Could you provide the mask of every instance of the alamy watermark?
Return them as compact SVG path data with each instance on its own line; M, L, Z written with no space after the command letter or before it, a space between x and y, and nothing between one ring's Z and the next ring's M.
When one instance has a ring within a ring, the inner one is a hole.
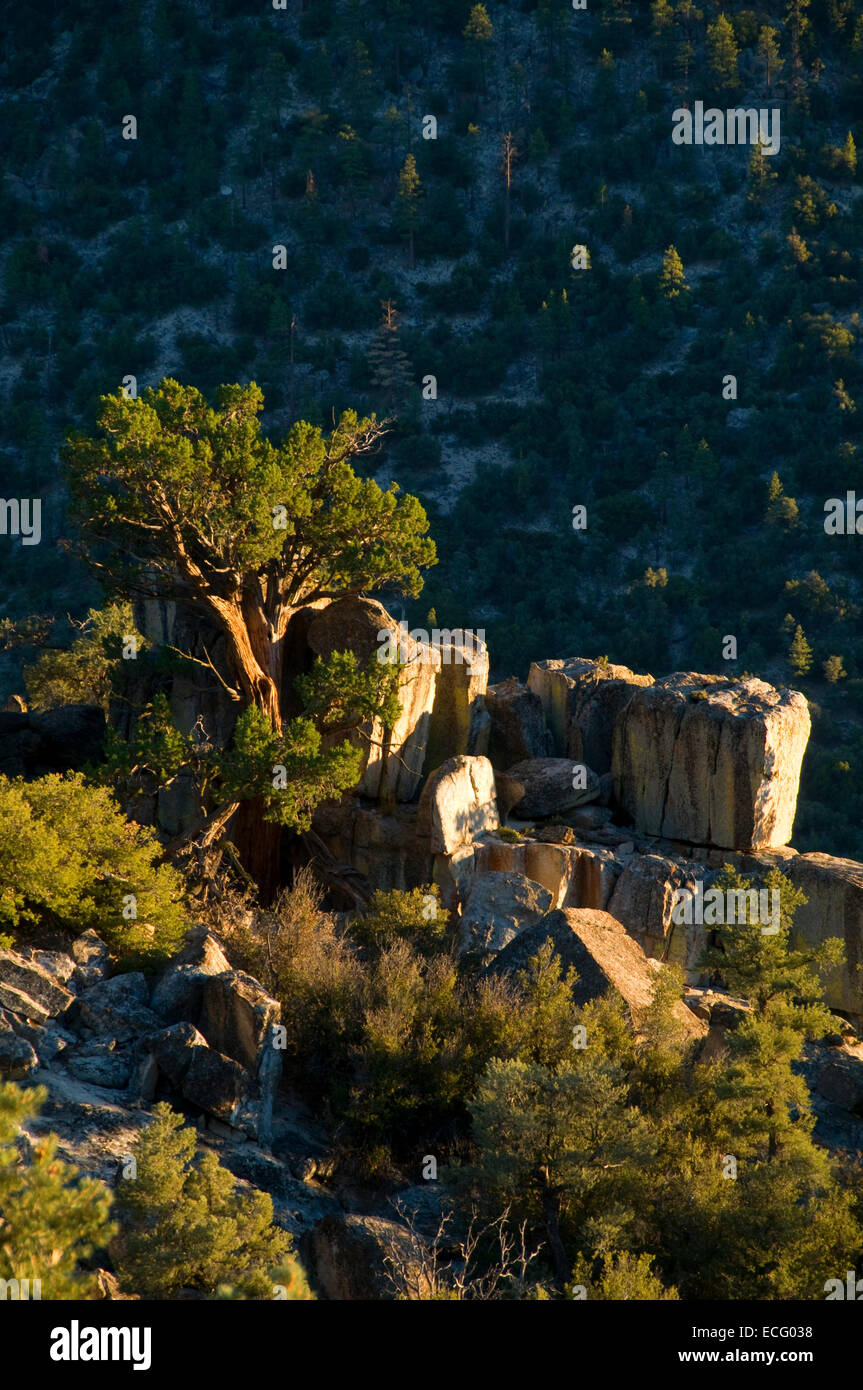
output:
M16 498L8 499L0 498L0 535L20 536L23 545L39 545L41 538L41 499Z
M423 629L409 630L407 622L403 620L396 631L389 629L380 629L377 634L378 646L377 658L381 665L398 661L404 664L423 662L426 651L435 650L439 652L443 665L466 665L472 669L486 655L485 629L432 629L430 633Z
M672 113L672 140L679 145L761 145L765 154L772 156L779 152L781 144L781 113L779 108L729 108L725 110L711 107L705 110L703 101L695 101L693 112L683 106Z
M703 880L696 880L694 889L682 888L675 890L670 920L676 925L762 924L761 935L777 935L780 929L780 889L730 889L710 888L705 892Z

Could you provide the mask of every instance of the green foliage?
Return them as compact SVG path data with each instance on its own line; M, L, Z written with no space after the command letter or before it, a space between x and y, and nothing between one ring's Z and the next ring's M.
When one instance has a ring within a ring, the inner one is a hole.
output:
M718 88L724 90L736 87L739 81L738 64L738 48L735 38L733 25L724 14L720 14L714 24L709 26L707 32L707 43L708 61L711 74Z
M29 699L34 708L45 709L68 704L100 704L107 713L112 695L116 692L124 649L132 640L136 653L145 650L147 644L135 627L131 603L110 603L103 608L90 610L78 636L67 650L43 650L34 664L25 667L23 673Z
M442 911L439 890L435 884L409 891L376 892L372 898L367 911L351 920L351 936L362 945L378 952L400 940L407 942L421 954L430 954L441 949L450 935L447 915Z
M321 734L311 719L299 718L287 721L281 734L274 731L264 715L253 707L244 711L237 721L232 746L218 756L218 798L225 803L259 797L263 798L266 819L299 830L309 830L313 810L320 801L338 796L355 785L359 776L361 752L346 742L330 749L325 749Z
M131 964L156 963L177 950L187 925L183 905L183 881L174 869L157 862L162 849L152 831L125 820L107 788L88 785L81 774L52 775L29 782L0 777L0 922L22 934L35 924L47 924L78 934L92 927L121 959ZM135 918L128 915L129 894L134 898Z
M155 1106L153 1121L134 1147L135 1176L120 1180L115 1205L121 1228L111 1250L122 1288L146 1298L168 1299L183 1290L194 1290L212 1297L221 1291L223 1297L272 1299L276 1269L288 1260L292 1237L272 1223L272 1201L266 1193L241 1194L231 1174L222 1168L215 1154L207 1150L196 1159L196 1132L165 1104Z
M30 1280L29 1297L39 1296L46 1301L63 1301L98 1297L95 1273L82 1267L96 1249L106 1246L117 1229L109 1219L112 1198L108 1187L93 1178L78 1178L78 1169L57 1158L58 1136L50 1134L26 1146L26 1158L18 1147L26 1121L40 1110L49 1095L44 1086L25 1092L11 1082L0 1083L0 1280ZM40 1294L34 1295L33 1280L41 1281Z
M347 459L371 445L379 432L373 418L360 420L355 412L345 411L327 441L320 430L302 421L293 425L283 445L275 446L261 434L258 418L264 400L256 384L221 387L213 408L196 389L167 380L130 400L121 393L101 398L100 438L73 433L66 452L72 486L81 505L86 535L117 579L145 578L158 590L160 578L170 588L179 572L218 618L227 600L236 601L244 574L283 578L283 603L394 584L415 595L420 587L419 566L434 562L434 545L421 537L428 524L416 498L397 499L395 484L385 493L370 479L358 479Z
M671 300L677 299L680 295L689 291L689 287L686 282L683 265L677 249L673 245L668 247L664 254L660 282L660 290L664 298Z
M572 1272L572 1285L565 1291L571 1298L577 1289L579 1296L592 1301L673 1301L680 1299L677 1289L665 1287L653 1270L655 1258L647 1253L633 1254L627 1251L608 1251L596 1262L589 1261L580 1253Z
M788 654L788 659L792 672L797 676L802 676L806 674L812 665L812 650L805 637L802 627L797 624Z

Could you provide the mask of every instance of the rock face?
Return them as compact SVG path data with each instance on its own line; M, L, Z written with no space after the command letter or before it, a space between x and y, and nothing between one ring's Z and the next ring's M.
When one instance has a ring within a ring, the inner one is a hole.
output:
M614 795L640 832L694 844L733 849L762 848L785 845L791 836L802 757L809 737L810 721L806 699L798 692L778 690L759 680L732 681L693 673L679 673L633 693L615 724L613 752Z
M474 870L477 878L496 872L517 875L542 885L552 896L551 907L606 908L622 868L610 849L594 846L543 843L532 839L513 844L488 835L473 848Z
M648 959L623 926L606 912L582 910L556 910L521 932L486 968L489 975L513 976L527 967L528 961L549 941L562 965L562 973L572 966L579 976L572 986L573 1001L580 1006L613 990L625 1001L636 1029L643 1012L653 999L659 963ZM680 1001L674 1011L690 1038L704 1037L708 1027Z
M575 764L569 758L542 758L523 761L512 766L503 774L498 775L497 781L506 785L510 812L519 819L542 818L560 814L597 799L599 795L598 777L588 768L582 767L583 777L577 779L574 772ZM574 781L584 781L585 785L572 786Z
M504 948L521 930L542 918L552 906L552 896L547 888L518 874L491 872L477 876L474 880L462 909L460 951L497 952Z
M327 1216L315 1226L307 1241L307 1248L321 1291L327 1299L358 1301L389 1299L395 1298L395 1291L386 1276L385 1259L394 1247L400 1251L402 1259L410 1265L419 1263L416 1242L401 1224L380 1217L349 1214Z
M152 990L150 1006L163 1018L173 1023L185 1020L197 1023L201 1014L204 982L207 977L230 971L230 964L217 940L205 927L196 927L186 933L183 947L161 974Z
M488 755L495 769L505 771L514 764L530 759L546 757L552 753L552 738L546 727L542 702L538 695L513 677L486 689L485 704L490 717L490 730Z
M496 828L499 822L495 794L494 774L490 761L484 757L457 756L449 759L429 776L420 798L417 831L432 854L449 854L461 846L471 843L475 836L484 831Z
M434 698L429 728L425 762L426 769L434 769L452 755L484 755L487 749L489 726L484 700L488 680L489 664L488 650L484 645L480 648L472 638L444 642L445 633L440 636L439 650L441 662L436 674Z
M616 720L636 690L649 686L654 682L652 676L635 674L628 667L598 663L589 659L572 658L565 660L549 660L532 663L528 678L528 687L540 700L555 754L585 763L598 774L609 772L611 765L613 732Z
M75 1008L76 1020L96 1035L109 1036L120 1041L128 1041L159 1026L158 1016L148 1007L149 988L143 973L133 972L98 982L81 993L76 1000Z
M694 893L696 877L707 881L708 872L704 867L693 864L687 872L675 860L655 854L638 854L629 859L616 883L607 908L636 939L648 955L678 964L688 972L698 974L697 963L707 943L707 928L702 924L680 925L671 921L676 889L687 888Z
M58 981L53 974L35 959L9 950L0 950L0 1008L7 1009L34 1023L43 1024L52 1016L63 1014L74 1003L75 996Z
M441 665L440 652L432 646L406 638L399 625L377 601L364 598L348 598L328 605L309 623L307 640L312 653L325 658L336 651L350 650L355 653L361 665L376 659L389 639L395 649L403 645L406 660L401 672L399 688L400 715L393 729L387 733L379 720L370 721L354 739L365 755L364 769L356 789L357 794L377 799L385 792L399 801L410 801L417 791L421 778L435 699L436 681ZM390 639L379 637L379 633L390 633Z

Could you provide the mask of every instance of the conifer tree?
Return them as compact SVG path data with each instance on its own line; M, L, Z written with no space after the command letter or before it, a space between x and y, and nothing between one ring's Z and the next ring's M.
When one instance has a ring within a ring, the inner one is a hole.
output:
M399 321L401 317L392 300L381 301L382 315L374 343L367 353L367 358L372 369L372 384L383 393L387 408L392 409L396 402L403 398L413 381L411 364L399 341Z
M680 256L675 247L671 244L664 253L662 268L660 276L660 291L667 300L672 301L690 290L686 281L684 269Z
M762 66L766 86L769 92L773 83L781 74L784 62L780 55L779 34L777 29L768 25L763 25L759 33L757 52L757 57Z
M512 132L508 131L501 135L501 159L500 168L504 178L504 247L508 252L510 241L510 221L511 191L513 175L513 166L519 155Z
M477 56L480 69L483 96L486 96L486 65L485 52L493 36L493 25L485 5L480 3L473 5L466 25L463 31L463 35Z
M766 146L760 132L751 154L748 166L748 173L750 185L749 199L753 202L760 202L765 196L770 184L776 180L778 176L772 167L771 161L772 157L765 153Z
M196 1132L164 1103L155 1106L153 1122L144 1132L133 1151L136 1166L134 1174L119 1181L116 1207L121 1226L111 1251L124 1290L152 1298L168 1298L188 1288L213 1296L225 1285L239 1298L273 1298L274 1270L289 1256L292 1237L272 1223L272 1201L267 1193L240 1194L232 1175L221 1166L215 1154L208 1150L196 1159Z
M413 269L415 262L415 234L419 224L419 210L422 193L422 186L417 170L414 154L408 154L399 176L397 195L397 222L403 233L408 236L410 265Z
M386 425L346 411L327 438L307 422L295 422L283 442L273 443L261 433L259 418L264 399L256 384L222 386L212 407L197 390L167 379L130 400L122 392L102 398L97 438L73 433L65 453L80 518L79 549L119 594L171 598L211 623L224 636L235 685L230 687L242 710L237 728L252 763L225 766L226 781L257 804L248 866L265 893L273 888L279 840L265 837L263 794L273 793L273 765L285 766L304 800L321 773L327 783L350 777L345 744L326 750L318 727L305 718L283 722L284 641L290 620L299 607L320 597L337 598L392 586L419 593L420 567L434 562L434 546L423 537L429 526L416 498L396 498L395 484L386 492L354 472L350 460L378 446ZM219 834L240 803L227 801L205 833ZM372 687L387 669L376 664ZM334 753L342 766L324 766Z
M720 14L715 23L709 26L707 32L707 48L709 68L718 88L724 90L736 87L739 82L738 61L739 51L736 41L733 26L724 14Z
M24 1091L11 1082L0 1083L0 1279L19 1282L11 1296L56 1301L98 1297L95 1274L81 1267L95 1249L106 1246L117 1229L110 1220L111 1192L101 1181L78 1177L78 1169L57 1158L57 1136L51 1134L26 1147L30 1150L24 1158L18 1147L25 1121L40 1110L49 1095L45 1087ZM39 1290L34 1294L34 1281L39 1281ZM22 1280L28 1280L26 1291L21 1288Z
M798 623L789 649L788 658L791 669L796 676L804 676L811 668L813 656L811 647L805 637L802 626Z

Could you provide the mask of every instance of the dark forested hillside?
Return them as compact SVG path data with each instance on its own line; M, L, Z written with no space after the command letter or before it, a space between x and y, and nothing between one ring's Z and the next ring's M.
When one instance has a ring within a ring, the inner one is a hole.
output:
M168 375L210 392L219 382L255 380L266 395L265 429L278 434L295 417L326 427L347 406L396 418L373 472L418 494L428 509L440 560L407 618L486 630L496 677L524 673L533 657L605 654L640 670L750 673L804 690L814 713L794 843L863 858L863 653L860 536L825 531L825 503L858 488L863 404L859 322L863 210L856 162L863 118L863 4L858 0L701 1L548 0L472 5L469 0L315 0L285 5L245 1L36 4L3 5L2 106L2 346L0 437L4 497L42 498L42 544L0 549L1 618L12 621L48 609L79 617L100 595L59 544L68 532L58 447L70 426L92 427L101 394L152 385ZM782 148L674 144L673 112L696 103L779 110ZM20 663L33 655L8 635L1 671L4 697L20 687Z

